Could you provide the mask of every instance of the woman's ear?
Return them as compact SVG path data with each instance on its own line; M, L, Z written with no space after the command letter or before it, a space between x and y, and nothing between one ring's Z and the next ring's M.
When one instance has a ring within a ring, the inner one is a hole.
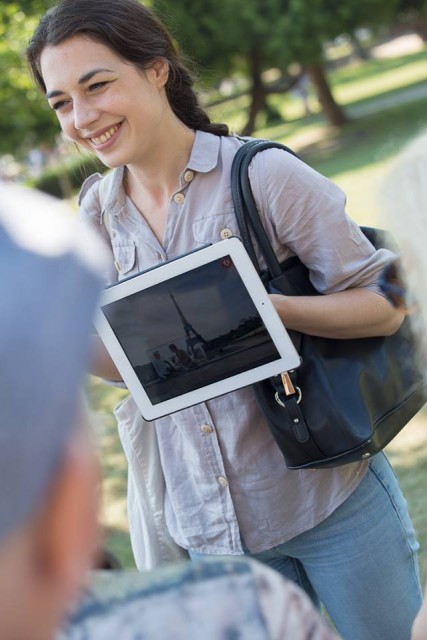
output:
M169 65L168 61L164 58L159 58L152 63L146 72L146 76L149 81L157 86L157 88L161 88L165 86L167 82L169 75Z

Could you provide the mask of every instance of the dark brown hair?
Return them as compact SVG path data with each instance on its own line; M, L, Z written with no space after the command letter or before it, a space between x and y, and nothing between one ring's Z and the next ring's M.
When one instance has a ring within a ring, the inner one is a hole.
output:
M27 47L27 60L36 83L42 91L46 90L40 67L40 58L45 46L54 46L78 34L84 34L107 46L119 56L143 70L149 68L154 61L161 58L166 59L169 65L169 75L165 89L171 107L178 118L186 125L195 130L200 130L219 135L229 135L228 125L211 122L209 117L199 104L198 98L193 88L194 78L177 50L169 33L160 20L137 0L62 0L42 17Z

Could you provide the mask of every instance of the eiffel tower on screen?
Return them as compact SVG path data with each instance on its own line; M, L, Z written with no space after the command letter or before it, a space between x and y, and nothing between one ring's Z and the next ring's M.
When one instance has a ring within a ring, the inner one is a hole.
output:
M169 293L171 299L177 311L183 326L186 337L187 352L196 360L200 358L200 351L202 348L204 356L205 347L208 345L208 341L204 338L194 329L192 325L187 319L184 314L175 297L172 293Z

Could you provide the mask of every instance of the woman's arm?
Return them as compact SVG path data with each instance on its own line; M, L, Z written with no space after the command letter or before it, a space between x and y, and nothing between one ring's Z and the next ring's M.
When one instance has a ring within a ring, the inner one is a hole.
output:
M103 343L99 336L95 335L91 337L93 342L92 347L91 360L89 364L89 372L93 375L103 378L112 382L122 382L122 378Z
M392 335L398 330L404 318L404 312L395 308L382 296L368 289L360 288L352 288L341 292L315 296L288 296L273 294L270 297L283 322L288 329L293 329L307 334L330 338L345 339Z
M357 225L345 213L345 196L337 186L292 156L275 148L256 155L250 167L251 183L262 221L279 261L283 261L295 254L309 270L311 283L321 295L310 297L273 295L272 300L286 327L322 337L346 338L391 335L398 329L403 319L403 313L395 309L381 294L377 284L384 267L395 258L393 253L385 249L376 251Z

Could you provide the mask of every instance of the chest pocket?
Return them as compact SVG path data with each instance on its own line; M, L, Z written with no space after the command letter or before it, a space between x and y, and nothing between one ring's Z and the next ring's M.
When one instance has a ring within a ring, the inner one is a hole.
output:
M130 275L138 270L136 246L134 242L118 243L112 242L112 248L114 256L114 264L119 276L119 280L124 277Z
M240 237L238 226L234 211L224 212L224 213L209 215L195 219L193 223L193 233L195 243L201 245L211 243L215 243L232 236Z

